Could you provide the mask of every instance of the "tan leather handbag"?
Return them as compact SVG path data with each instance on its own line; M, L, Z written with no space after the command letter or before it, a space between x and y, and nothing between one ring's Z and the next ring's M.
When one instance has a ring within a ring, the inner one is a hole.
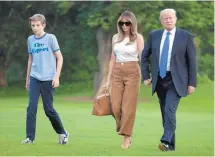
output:
M98 96L94 98L93 105L92 115L99 116L101 116L112 115L111 102L110 94L108 93L107 89L104 89Z

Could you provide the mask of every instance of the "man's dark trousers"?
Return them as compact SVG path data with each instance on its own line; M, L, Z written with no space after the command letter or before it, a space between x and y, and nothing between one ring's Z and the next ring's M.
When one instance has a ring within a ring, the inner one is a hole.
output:
M162 116L162 120L164 129L164 133L161 139L161 142L168 144L169 144L171 150L175 150L175 138L176 120L176 112L179 102L180 98L181 98L176 91L175 87L172 80L171 72L167 72L167 76L162 79L158 74L158 81L156 86L156 90L160 105L161 112Z

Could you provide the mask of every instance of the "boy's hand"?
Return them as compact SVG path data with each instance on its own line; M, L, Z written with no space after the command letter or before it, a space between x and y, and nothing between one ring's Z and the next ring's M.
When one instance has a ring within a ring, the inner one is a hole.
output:
M52 83L52 87L55 88L57 88L59 85L59 77L55 76L53 79Z
M25 86L26 90L30 91L29 90L29 82L30 81L26 80L26 85Z

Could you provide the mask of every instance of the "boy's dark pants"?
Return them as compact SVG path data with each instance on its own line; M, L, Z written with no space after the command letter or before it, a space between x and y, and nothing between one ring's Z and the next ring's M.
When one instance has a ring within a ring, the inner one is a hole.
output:
M36 118L38 102L40 94L41 94L44 108L46 116L48 117L56 133L60 134L64 134L65 132L60 118L58 114L53 107L53 96L54 88L52 88L52 81L40 81L32 77L30 77L30 81L29 98L29 104L27 110L26 130L27 138L31 139L29 140L34 140L35 138L36 122Z

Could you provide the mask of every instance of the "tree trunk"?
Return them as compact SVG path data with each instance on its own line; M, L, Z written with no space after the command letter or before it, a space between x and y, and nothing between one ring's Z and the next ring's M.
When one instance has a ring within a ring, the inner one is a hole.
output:
M6 74L6 70L0 70L0 87L5 87L9 84L7 84Z
M103 32L101 28L98 28L97 32L97 36L98 53L97 57L99 65L99 71L95 73L94 78L94 95L99 90L101 86L105 84L107 78L108 72L109 64L111 53L111 41L112 35L109 33Z

